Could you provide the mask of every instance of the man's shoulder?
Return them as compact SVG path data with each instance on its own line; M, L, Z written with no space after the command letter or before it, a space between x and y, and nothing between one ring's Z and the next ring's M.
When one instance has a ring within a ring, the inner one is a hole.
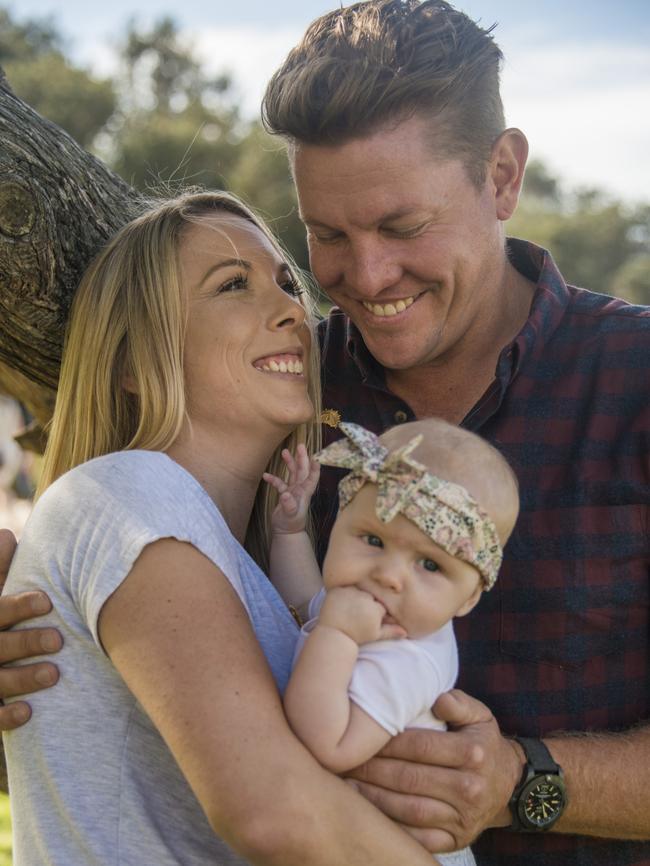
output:
M627 326L637 329L644 334L650 331L650 306L637 305L615 296L599 293L580 287L568 285L569 301L567 312L572 315L590 317L604 325L611 322L615 327L617 323L623 327Z

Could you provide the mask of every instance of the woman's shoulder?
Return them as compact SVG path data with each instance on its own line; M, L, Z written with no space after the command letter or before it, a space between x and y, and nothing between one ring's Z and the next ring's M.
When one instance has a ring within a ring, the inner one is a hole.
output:
M33 517L60 523L71 517L78 526L82 521L82 514L95 521L112 522L122 520L169 525L184 521L189 513L204 513L214 520L216 508L196 479L178 464L162 452L132 450L112 453L95 458L71 469L51 484L36 503Z
M113 492L123 494L163 489L171 483L177 492L180 487L190 484L188 473L162 452L131 450L111 453L94 458L69 470L53 482L43 494L42 499L66 499L71 493L82 495L87 489L97 492L98 488L108 493Z

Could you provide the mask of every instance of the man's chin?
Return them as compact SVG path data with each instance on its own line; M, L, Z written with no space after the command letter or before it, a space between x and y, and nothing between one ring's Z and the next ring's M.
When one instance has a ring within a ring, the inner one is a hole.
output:
M367 348L375 360L388 372L398 373L419 366L423 363L419 355L413 351L413 346L406 347L401 350L396 347L387 348L381 345L375 345L366 343Z

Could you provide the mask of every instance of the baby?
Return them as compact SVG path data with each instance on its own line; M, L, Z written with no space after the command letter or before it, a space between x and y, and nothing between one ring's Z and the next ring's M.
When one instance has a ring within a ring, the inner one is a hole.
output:
M309 500L318 479L318 467L301 448L294 459L285 453L289 471L288 484L269 474L264 477L280 491L280 502L274 514L270 577L289 605L314 617L302 630L293 670L284 698L285 711L293 730L321 763L338 774L359 765L379 751L391 737L409 727L445 728L430 710L439 695L453 688L459 670L452 620L471 611L484 591L493 587L501 562L502 548L510 535L518 513L518 486L513 472L498 451L478 436L434 418L394 427L379 437L354 424L340 424L345 437L315 456L318 462L351 470L339 484L339 510L323 566L322 582L304 526ZM473 864L472 851L466 850L438 856L442 864Z

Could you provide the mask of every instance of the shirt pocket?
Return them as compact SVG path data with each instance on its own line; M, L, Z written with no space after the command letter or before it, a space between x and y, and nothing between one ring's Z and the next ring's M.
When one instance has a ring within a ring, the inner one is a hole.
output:
M615 653L632 653L648 647L649 576L648 542L640 506L617 506L606 508L559 509L550 513L522 515L507 561L497 582L499 598L499 647L502 654L520 659L571 669Z

